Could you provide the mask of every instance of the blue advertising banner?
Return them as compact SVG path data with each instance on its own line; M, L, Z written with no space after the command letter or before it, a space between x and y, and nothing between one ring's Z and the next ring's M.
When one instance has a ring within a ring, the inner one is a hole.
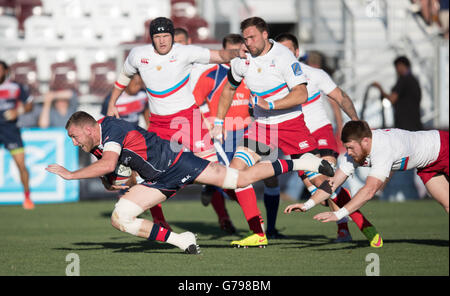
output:
M72 171L78 169L78 147L73 146L72 142L64 128L50 128L46 129L30 128L24 128L22 131L22 137L25 148L25 156L26 166L29 172L30 176L31 199L36 203L46 203L73 202L79 200L79 181L67 181L56 175L50 173L45 170L48 164L56 163L61 165ZM23 187L21 183L19 171L14 161L9 152L5 147L0 147L0 204L21 204L24 198L23 191Z

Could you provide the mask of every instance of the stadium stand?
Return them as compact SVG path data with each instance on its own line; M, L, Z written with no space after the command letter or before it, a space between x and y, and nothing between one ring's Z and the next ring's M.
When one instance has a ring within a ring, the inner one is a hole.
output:
M55 63L51 65L51 73L50 90L78 89L77 72L77 68L74 61L67 61L65 62Z
M106 62L98 63L91 64L90 69L91 67L91 73L89 83L89 93L92 95L97 96L101 99L103 99L111 89L111 86L114 82L116 78L116 62L113 60L111 60Z
M39 82L37 79L37 75L38 75L36 62L34 60L32 61L15 63L11 65L11 80L15 81L24 85L28 85L30 94L36 97L40 95Z

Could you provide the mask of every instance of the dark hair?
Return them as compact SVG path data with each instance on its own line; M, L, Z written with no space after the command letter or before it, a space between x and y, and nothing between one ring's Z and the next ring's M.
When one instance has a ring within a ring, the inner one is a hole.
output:
M261 32L267 31L265 32L269 33L268 25L267 24L262 18L258 17L250 17L252 18L248 18L241 22L240 26L241 32L242 32L249 27L254 26Z
M150 31L150 36L153 41L153 35L161 33L171 33L173 39L174 35L174 28L173 23L170 19L163 17L159 17L153 20L152 20L149 27Z
M299 43L297 37L290 33L282 33L278 35L277 35L274 40L277 42L282 42L287 40L292 42L294 46L294 48L296 51L299 47Z
M238 34L228 34L223 38L222 43L223 48L225 48L227 44L242 44L245 42L242 36Z
M341 136L341 140L343 143L347 143L353 140L360 142L362 139L366 137L368 138L372 138L372 132L367 122L365 121L359 120L357 121L348 121L344 126L342 130Z
M2 65L5 70L8 70L9 68L8 64L4 61L2 60L0 60L0 65Z
M409 68L411 67L411 64L409 60L406 56L401 56L397 57L394 61L394 65L397 66L398 64L402 64Z
M187 30L181 27L178 27L174 29L174 35L178 35L183 34L186 38L187 40L189 37L189 35Z
M78 111L74 113L73 113L69 119L68 120L65 126L65 129L68 130L71 125L83 126L83 125L87 124L91 125L95 125L97 122L94 117L93 117L89 114L86 112L82 111Z

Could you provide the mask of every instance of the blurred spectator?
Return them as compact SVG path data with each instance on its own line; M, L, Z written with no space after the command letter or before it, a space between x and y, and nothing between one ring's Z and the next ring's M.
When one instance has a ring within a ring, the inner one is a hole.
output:
M419 82L416 77L412 74L410 60L404 56L400 56L395 59L394 64L397 74L398 79L390 94L386 93L378 82L374 82L372 85L378 88L382 94L383 97L389 99L393 106L394 110L394 127L412 131L423 130L420 114L421 90Z
M147 100L148 100L146 92L143 89L143 83L141 78L139 74L135 74L129 84L121 95L118 99L116 103L120 117L120 118L133 123L138 127L139 121L139 116L143 113L146 121L148 127L148 120L149 116ZM111 92L106 97L102 105L101 114L106 117L108 106L110 100Z
M38 126L41 128L54 127L64 127L67 121L70 117L76 110L78 103L77 92L71 89L67 89L65 90L50 91L44 95L44 102L40 114L38 122Z
M17 119L19 115L29 111L33 108L32 97L30 97L27 91L19 84L8 79L9 67L4 61L0 61L0 145L4 145L11 154L19 170L20 176L24 191L24 195L23 208L29 210L35 208L30 196L29 177L29 173L25 165L25 152L20 130L17 125Z
M179 27L178 27L174 29L174 41L175 43L179 43L184 45L188 45L192 43L191 39L186 29Z

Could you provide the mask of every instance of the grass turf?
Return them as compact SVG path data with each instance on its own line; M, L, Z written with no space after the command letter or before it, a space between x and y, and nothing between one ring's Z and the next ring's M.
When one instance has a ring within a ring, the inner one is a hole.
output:
M283 209L289 204L283 201L280 205L277 226L288 238L277 240L270 240L268 248L230 248L230 241L245 236L248 228L242 212L236 203L227 201L227 208L239 234L231 236L226 235L219 229L216 217L211 207L205 208L197 201L178 201L174 199L163 204L166 218L176 232L191 231L198 234L198 242L203 254L196 256L183 254L178 248L163 243L151 242L117 231L111 227L109 217L115 201L82 202L70 204L39 205L32 211L25 211L19 206L0 206L0 275L65 275L67 265L66 256L75 252L80 258L80 275L129 275L198 276L209 275L226 276L339 275L364 275L367 266L366 257L369 253L377 253L380 264L380 275L449 275L449 218L440 205L432 201L411 201L403 203L392 203L371 201L363 208L363 212L382 234L384 245L381 249L370 248L366 240L353 223L349 223L354 242L337 244L332 243L336 236L336 223L322 223L312 220L313 214L327 210L319 205L307 213L283 214ZM264 205L260 201L259 208L265 213ZM149 214L143 214L144 218L150 218Z

